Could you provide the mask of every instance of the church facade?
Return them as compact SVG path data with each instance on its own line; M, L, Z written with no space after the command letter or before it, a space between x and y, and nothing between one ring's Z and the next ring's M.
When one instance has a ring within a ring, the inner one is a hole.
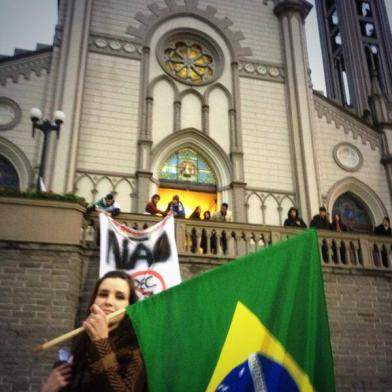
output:
M189 215L198 204L204 210L215 211L223 201L229 203L235 221L282 226L289 207L296 206L307 223L323 204L331 214L338 209L355 230L369 231L386 216L392 214L392 120L387 100L375 85L372 91L373 118L364 120L348 109L312 90L304 26L311 4L303 0L199 0L160 0L148 2L141 0L79 0L75 1L59 1L59 19L52 48L39 46L35 52L16 51L15 56L0 59L0 160L3 177L1 186L12 186L24 190L33 187L41 155L42 135L31 136L30 108L38 105L49 120L55 110L60 109L67 115L58 139L54 133L50 137L43 180L47 188L58 193L74 192L91 202L113 191L124 212L142 213L146 203L155 192L161 194L162 208L175 193L180 195Z

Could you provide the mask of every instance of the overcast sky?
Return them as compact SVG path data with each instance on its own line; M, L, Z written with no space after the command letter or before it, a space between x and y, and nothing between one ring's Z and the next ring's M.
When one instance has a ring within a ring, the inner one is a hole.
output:
M52 44L57 15L57 0L0 0L0 54L7 55L12 55L15 48L34 50L37 43ZM306 26L307 40L310 64L312 71L312 75L313 85L315 89L325 91L325 87L320 46L315 7L314 6L307 19ZM389 16L390 24L392 20L392 0L385 0ZM154 0L146 0L146 3L152 3ZM309 0L313 5L315 0Z

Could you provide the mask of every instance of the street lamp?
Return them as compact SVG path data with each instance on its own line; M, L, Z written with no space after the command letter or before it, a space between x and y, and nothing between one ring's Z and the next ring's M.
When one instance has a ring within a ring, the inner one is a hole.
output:
M35 130L38 129L42 131L44 135L44 139L38 176L36 184L36 190L37 192L45 190L43 184L43 179L45 172L45 164L47 149L48 136L51 131L56 131L58 140L59 136L61 125L64 121L66 116L62 111L58 110L54 112L54 125L48 119L42 120L42 113L40 109L36 108L32 108L30 112L30 116L32 123L32 137L34 138L35 134Z

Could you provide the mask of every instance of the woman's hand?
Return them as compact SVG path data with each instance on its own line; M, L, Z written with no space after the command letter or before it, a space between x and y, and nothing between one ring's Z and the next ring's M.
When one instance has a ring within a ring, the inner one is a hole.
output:
M84 328L85 328L87 333L92 341L103 339L108 337L109 333L109 328L105 313L98 305L94 304L90 307L91 312L89 316L83 323Z
M72 372L72 364L65 363L53 369L49 375L46 381L41 388L41 392L56 392L69 384L70 384Z

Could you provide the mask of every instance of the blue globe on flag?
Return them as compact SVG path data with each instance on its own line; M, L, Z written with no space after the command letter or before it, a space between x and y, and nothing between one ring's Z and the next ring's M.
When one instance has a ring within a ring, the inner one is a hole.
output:
M295 382L286 369L280 364L258 353L252 353L247 360L229 372L217 388L215 392L298 392L299 389Z

